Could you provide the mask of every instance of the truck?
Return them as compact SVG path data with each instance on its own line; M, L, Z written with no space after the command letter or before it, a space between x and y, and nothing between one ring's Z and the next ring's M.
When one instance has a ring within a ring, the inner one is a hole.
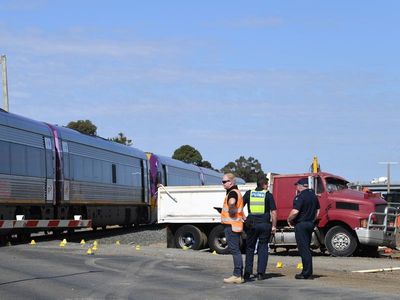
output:
M380 194L355 190L348 188L348 181L339 176L318 170L312 172L284 175L269 173L270 192L273 194L277 208L277 231L270 243L270 247L275 249L281 247L288 249L296 247L294 230L287 225L287 218L292 208L293 200L296 195L295 183L301 178L308 178L310 188L314 190L320 202L320 213L313 235L311 247L323 251L327 251L333 256L352 256L356 251L369 255L377 254L378 246L396 248L396 235L398 228L398 221L399 209L395 207L390 207ZM229 252L220 219L220 214L215 208L221 207L226 193L222 186L192 187L168 187L160 186L158 190L158 223L167 225L167 247L198 250L207 247L219 254L225 254ZM255 188L255 183L237 186L242 193ZM244 245L245 239L245 233L242 237Z

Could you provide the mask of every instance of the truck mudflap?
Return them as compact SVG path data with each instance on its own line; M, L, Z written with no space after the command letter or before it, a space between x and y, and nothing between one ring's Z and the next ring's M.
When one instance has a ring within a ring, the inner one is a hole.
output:
M355 228L356 233L360 244L372 246L384 246L392 248L396 248L396 234L398 229L399 215L400 212L398 208L390 207L386 207L384 212L373 212L369 215L367 227L365 228ZM372 222L373 218L377 219L376 216L383 216L383 220L382 224L376 224Z

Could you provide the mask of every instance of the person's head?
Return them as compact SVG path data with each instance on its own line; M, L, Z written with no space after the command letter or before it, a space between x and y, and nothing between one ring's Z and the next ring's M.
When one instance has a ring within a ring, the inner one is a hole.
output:
M222 183L225 189L229 189L230 188L236 184L236 178L234 174L230 173L227 173L223 175Z
M266 190L268 189L268 185L269 181L268 178L259 178L257 181L257 188L260 188Z
M300 179L295 183L297 191L301 192L302 191L306 189L308 189L308 178L302 178Z

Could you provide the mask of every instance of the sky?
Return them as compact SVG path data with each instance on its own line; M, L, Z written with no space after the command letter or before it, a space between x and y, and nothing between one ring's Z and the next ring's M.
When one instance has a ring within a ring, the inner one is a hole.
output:
M61 126L77 120L91 120L98 128L98 135L107 138L122 132L133 141L133 147L171 157L176 148L188 144L198 150L203 158L219 169L242 156L257 158L265 172L286 173L308 172L313 158L317 155L322 170L339 175L353 182L367 182L375 178L387 175L387 162L400 162L400 57L400 1L345 0L327 1L306 0L280 1L257 0L253 1L203 1L61 0L0 0L0 54L6 55L10 112ZM392 164L390 174L393 182L400 182L400 164Z

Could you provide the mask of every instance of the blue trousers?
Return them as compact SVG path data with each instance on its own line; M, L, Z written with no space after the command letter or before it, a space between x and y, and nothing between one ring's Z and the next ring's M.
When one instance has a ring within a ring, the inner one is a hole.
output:
M233 232L231 227L232 226L229 225L225 226L224 231L227 240L228 246L228 247L233 257L233 262L234 266L233 273L234 276L241 277L243 272L243 264L242 255L240 249L240 241L241 233Z
M256 244L258 238L258 250L257 273L265 274L268 261L268 244L271 234L271 224L263 222L265 223L256 223L250 228L246 228L246 233L247 237L246 241L247 245L246 248L246 252L245 273L253 274L254 255Z
M301 273L303 276L308 277L313 274L312 257L312 252L311 254L310 246L312 235L314 228L314 222L301 222L295 225L295 236L298 248L299 254L302 259L303 269Z

